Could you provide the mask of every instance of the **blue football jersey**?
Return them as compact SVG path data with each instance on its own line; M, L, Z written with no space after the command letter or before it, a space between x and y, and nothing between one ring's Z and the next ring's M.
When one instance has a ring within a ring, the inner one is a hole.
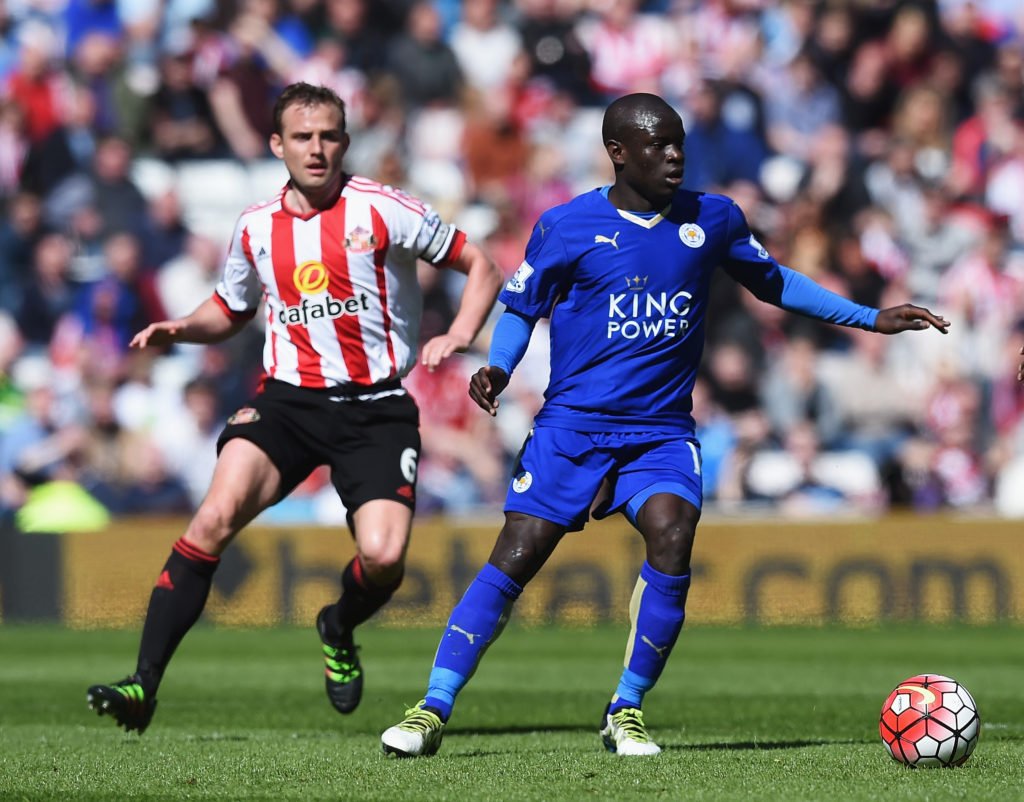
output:
M545 212L534 227L523 262L499 296L508 308L530 318L550 317L551 377L536 423L588 431L693 431L690 395L703 352L709 289L713 270L720 265L735 279L752 288L782 282L779 265L753 237L741 209L728 197L680 189L670 206L657 215L641 215L617 209L599 188Z

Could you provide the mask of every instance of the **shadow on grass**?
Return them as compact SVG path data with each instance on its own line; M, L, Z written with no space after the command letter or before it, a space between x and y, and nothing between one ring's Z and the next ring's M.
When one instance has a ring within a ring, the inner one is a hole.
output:
M445 734L466 735L506 735L527 734L549 732L596 732L598 728L597 723L592 727L575 724L527 725L516 725L497 727L448 728Z
M818 746L853 745L868 743L867 741L847 739L818 739L816 740L765 741L753 741L701 744L675 744L663 745L663 750L676 751L761 751L793 749Z
M852 739L821 739L809 740L794 740L764 741L744 741L740 742L661 744L664 751L762 751L804 748L818 746L851 745L869 743L869 741ZM459 736L493 736L527 734L537 734L547 732L576 732L586 734L597 733L597 726L590 727L573 724L555 725L546 726L528 726L484 727L450 729L447 734Z

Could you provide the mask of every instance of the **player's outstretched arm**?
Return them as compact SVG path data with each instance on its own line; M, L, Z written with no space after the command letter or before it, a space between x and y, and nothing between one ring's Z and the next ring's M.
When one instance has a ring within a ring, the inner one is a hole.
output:
M177 342L214 343L228 338L243 328L249 317L235 319L228 316L217 302L211 297L185 318L161 321L151 324L136 334L130 342L130 347L138 348L166 346Z
M950 323L941 316L936 315L927 309L907 303L899 306L887 308L880 311L876 319L874 329L878 332L885 334L893 334L911 330L923 330L932 327L946 334Z
M488 365L477 371L471 378L469 392L470 396L479 407L489 413L492 417L496 415L499 404L497 397L507 386L510 378L509 374L499 367Z
M502 285L502 276L499 268L478 246L467 242L459 256L449 267L467 275L456 315L448 331L431 339L422 346L421 363L431 371L454 352L466 352L490 314Z

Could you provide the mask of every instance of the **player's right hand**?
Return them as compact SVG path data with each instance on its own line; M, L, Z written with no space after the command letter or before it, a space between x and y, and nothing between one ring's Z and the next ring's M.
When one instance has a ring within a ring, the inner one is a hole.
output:
M489 365L480 369L471 377L469 391L469 395L480 408L488 412L492 417L496 415L499 404L497 396L507 387L510 377L503 369Z
M168 320L151 324L136 334L129 343L129 347L144 348L149 346L158 347L169 345L177 342L182 326L181 320Z

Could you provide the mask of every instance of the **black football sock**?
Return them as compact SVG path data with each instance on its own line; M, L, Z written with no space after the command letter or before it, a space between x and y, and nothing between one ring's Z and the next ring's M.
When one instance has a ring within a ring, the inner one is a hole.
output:
M137 675L147 693L155 693L167 665L183 637L198 619L205 605L211 585L212 577L221 558L209 554L181 538L176 542L152 592L143 629L138 660Z
M374 584L365 576L360 558L356 555L345 568L341 576L342 594L337 603L329 607L325 616L326 634L333 642L347 644L351 642L352 632L355 627L368 619L390 599L402 582L402 576L387 586L379 586Z

